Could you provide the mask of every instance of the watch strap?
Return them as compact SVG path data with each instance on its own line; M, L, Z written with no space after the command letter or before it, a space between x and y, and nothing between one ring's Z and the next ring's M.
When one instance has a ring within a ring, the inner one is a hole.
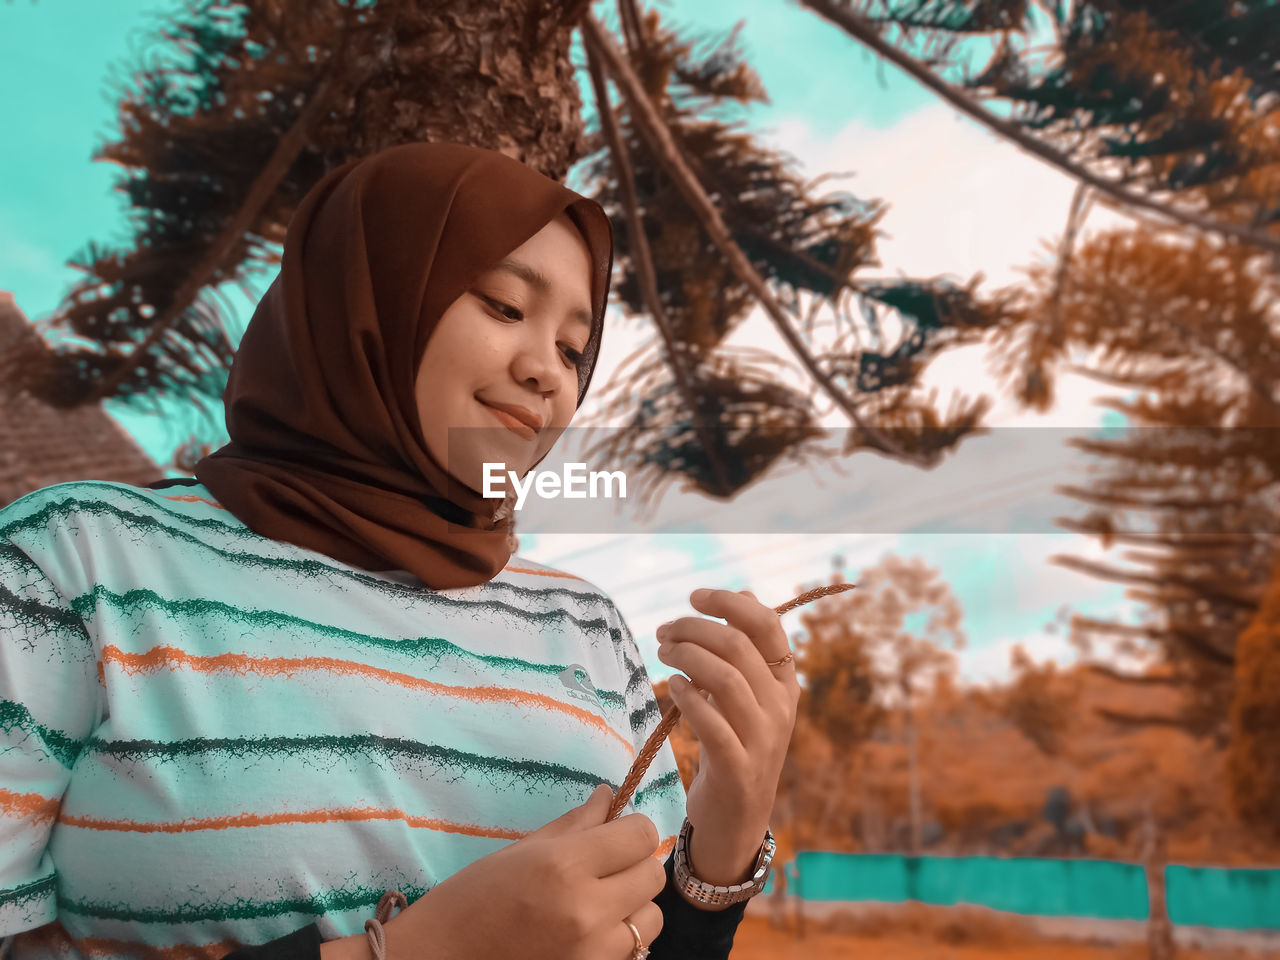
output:
M689 863L688 851L692 833L692 825L686 817L676 844L673 867L673 879L676 887L685 898L693 902L716 906L735 903L752 897L762 891L771 868L776 842L770 830L766 828L765 837L747 880L731 885L713 885L700 880L692 875Z

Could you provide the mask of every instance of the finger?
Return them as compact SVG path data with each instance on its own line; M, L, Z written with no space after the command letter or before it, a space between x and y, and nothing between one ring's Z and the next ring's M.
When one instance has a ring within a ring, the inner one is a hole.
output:
M593 826L569 837L574 846L572 855L589 875L599 878L609 876L634 864L645 857L651 858L661 842L657 828L649 817L640 813L632 813L609 822ZM564 843L564 837L556 841Z
M681 617L659 627L659 660L664 649L675 643L688 642L704 648L728 663L742 676L756 703L762 705L771 703L777 699L778 677L774 676L749 637L736 627L699 617ZM703 685L702 678L690 674L691 678ZM720 690L713 690L719 698Z
M735 592L727 590L702 588L691 593L690 598L691 605L700 612L723 619L748 637L760 653L762 661L771 661L780 659L790 652L790 646L778 616L773 610L760 603L749 591Z
M699 611L721 617L748 637L756 649L772 684L764 684L759 670L744 671L758 693L764 697L762 704L768 703L771 709L788 710L787 701L793 702L798 699L800 689L794 657L778 664L792 653L790 644L777 613L759 602L749 590L736 593L726 590L704 589L691 593L691 604Z
M525 839L559 836L580 831L587 827L598 825L604 822L614 793L608 784L599 784L584 803L567 811L560 816L527 835Z
M616 932L625 933L629 950L600 956L630 957L635 947L635 938L623 922L624 918L634 923L644 945L650 943L661 930L661 910L652 901L666 886L666 871L663 863L652 857L644 857L639 861L608 877L602 878L593 888L587 903L582 904L590 929L598 931L593 939L613 941ZM659 910L657 919L647 912L650 907Z
M677 675L669 684L673 699L692 728L703 749L720 758L725 765L746 764L748 755L745 747L724 715L694 691L691 685Z
M723 659L703 644L690 641L673 640L662 643L657 656L664 663L683 672L691 681L715 697L716 703L743 749L750 753L761 743L767 720L760 703L747 680L735 665ZM697 625L712 628L724 626L701 620Z
M634 925L643 945L648 946L657 938L663 926L663 917L661 909L650 897L650 901L640 906L624 919ZM615 921L612 926L619 932L618 941L626 945L603 956L622 958L632 957L636 951L635 935L625 922Z
M666 871L663 859L651 855L642 857L637 861L607 877L601 878L604 890L618 893L615 901L620 908L611 914L611 919L626 914L661 893L666 885Z

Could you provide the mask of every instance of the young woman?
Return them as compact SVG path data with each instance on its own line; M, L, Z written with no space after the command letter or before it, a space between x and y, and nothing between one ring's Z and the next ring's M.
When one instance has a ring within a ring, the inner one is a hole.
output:
M777 616L748 593L695 591L696 616L665 624L661 656L715 699L675 685L673 694L703 743L700 769L686 797L670 746L659 752L622 817L604 822L610 799L660 715L635 639L609 597L588 581L512 555L504 499L482 497L481 463L502 462L522 476L545 456L581 404L598 354L612 262L612 228L599 205L501 153L453 144L408 144L332 170L306 195L288 229L281 270L242 337L225 395L229 443L197 464L195 478L143 487L86 480L41 488L0 510L0 931L8 960L73 956L176 960L291 957L327 960L489 958L605 959L727 956L746 901L761 885L710 898L675 867L709 884L744 884L764 867L768 821L800 691ZM366 939L364 925L386 892L400 890L409 905Z

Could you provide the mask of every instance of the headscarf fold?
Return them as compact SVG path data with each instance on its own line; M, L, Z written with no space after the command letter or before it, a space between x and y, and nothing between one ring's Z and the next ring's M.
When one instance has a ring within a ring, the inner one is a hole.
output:
M579 380L577 403L580 407L598 357L613 257L612 226L602 206L522 163L496 151L452 143L415 143L390 148L331 170L305 195L288 227L280 272L258 305L234 357L223 399L230 442L196 463L195 474L221 504L254 531L371 571L407 569L435 590L475 585L490 581L510 559L510 521L498 515L503 499L481 497L446 471L425 446L415 395L416 370L442 313L487 269L526 241L560 213L565 211L585 238L591 257L593 323Z

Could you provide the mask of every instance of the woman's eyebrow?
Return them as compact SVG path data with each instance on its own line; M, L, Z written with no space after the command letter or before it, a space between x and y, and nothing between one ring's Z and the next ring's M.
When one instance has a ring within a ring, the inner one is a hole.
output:
M549 294L553 285L546 275L533 266L511 258L505 258L493 267L494 271L501 271L509 273L523 280L531 286L545 294ZM592 312L583 308L579 308L572 313L572 317L590 329L592 323Z

